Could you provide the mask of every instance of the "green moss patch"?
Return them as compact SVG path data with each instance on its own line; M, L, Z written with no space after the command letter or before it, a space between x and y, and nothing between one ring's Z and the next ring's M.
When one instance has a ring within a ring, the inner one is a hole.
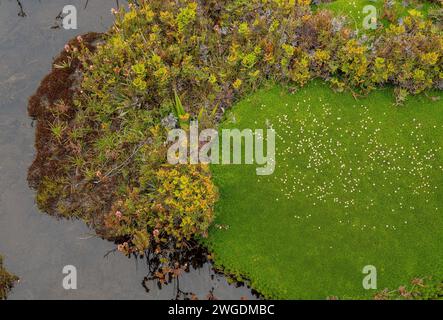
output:
M277 166L274 174L267 177L257 177L254 166L216 165L212 167L215 181L219 188L221 197L216 210L216 223L210 232L210 248L214 251L216 262L231 273L243 275L250 279L252 285L267 297L282 298L325 298L332 295L343 297L372 297L376 292L364 290L362 268L367 265L375 265L378 271L378 289L395 288L415 277L427 275L442 276L443 262L443 205L443 144L440 138L443 134L443 100L433 101L423 96L413 98L403 107L393 107L391 90L379 90L360 100L356 100L349 94L337 94L318 82L314 82L293 95L280 87L262 90L239 103L222 128L265 128L270 124L276 131Z

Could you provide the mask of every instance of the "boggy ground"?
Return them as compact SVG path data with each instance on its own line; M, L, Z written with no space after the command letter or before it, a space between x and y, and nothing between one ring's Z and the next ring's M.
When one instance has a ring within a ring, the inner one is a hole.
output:
M58 132L59 124L71 122L77 112L74 105L74 96L80 92L79 84L82 80L82 72L80 60L71 57L71 53L65 48L54 61L52 71L42 81L37 91L29 100L28 111L30 116L36 120L36 140L35 145L37 152L35 159L28 171L28 180L31 187L38 189L42 182L42 177L46 177L47 182L55 188L54 181L50 181L50 177L56 176L65 169L57 164L71 155L75 146L71 144L59 143L56 149L54 145L54 134ZM93 52L97 43L103 35L95 33L89 33L71 40L65 47L77 51L82 45ZM37 203L49 213L58 216L64 215L62 210L56 208L51 193L56 191L49 186L47 192L38 194ZM81 206L94 206L94 193L84 192L91 195L77 202L79 216L81 211ZM96 229L100 234L100 228Z

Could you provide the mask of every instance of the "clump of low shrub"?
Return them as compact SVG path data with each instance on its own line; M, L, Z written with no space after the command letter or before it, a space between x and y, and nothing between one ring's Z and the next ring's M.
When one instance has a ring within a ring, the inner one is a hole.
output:
M374 69L374 76L382 75L385 80L381 79L377 79L376 84L391 82L397 87L398 97L400 97L404 94L417 94L431 88L441 89L443 85L442 62L442 47L443 43L442 34L430 21L423 20L420 12L416 10L410 10L410 15L404 18L401 23L389 26L386 31L376 42L376 64L380 64L380 68Z
M155 252L161 252L163 247L173 240L177 248L188 245L196 237L206 237L208 229L213 219L213 205L216 199L217 193L210 177L209 168L205 166L177 166L165 165L154 172L147 166L142 168L138 186L130 190L125 198L115 202L110 213L106 217L105 222L113 237L131 240L119 245L119 250L127 254L134 252L143 252L152 245Z
M3 266L3 259L1 255L0 257L0 300L3 300L7 298L7 295L9 291L13 288L14 284L14 283L18 281L18 277L15 276L6 271Z
M327 11L312 12L309 0L173 0L139 1L131 5L129 11L115 10L116 22L107 35L80 37L70 42L54 66L53 73L60 73L63 77L51 77L44 82L37 95L31 99L30 114L38 119L37 146L39 153L29 173L30 184L38 190L37 201L41 209L57 216L82 218L102 236L117 241L119 250L127 254L152 250L161 255L190 245L190 239L204 235L213 218L213 207L217 198L217 192L211 181L210 172L203 166L182 165L172 168L166 165L166 135L168 129L193 119L216 119L205 124L213 127L224 112L237 99L269 81L284 83L293 87L301 87L314 78L324 79L336 90L352 90L357 97L383 85L396 85L399 104L409 94L417 94L427 89L442 87L443 39L441 29L415 11L401 21L365 37L358 36L345 20ZM178 95L187 119L173 119Z

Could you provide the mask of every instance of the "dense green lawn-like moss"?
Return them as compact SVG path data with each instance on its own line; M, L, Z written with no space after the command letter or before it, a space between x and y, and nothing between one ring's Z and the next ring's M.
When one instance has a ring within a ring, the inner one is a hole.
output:
M355 100L350 93L337 94L318 82L313 82L293 95L278 86L259 91L236 105L222 128L265 128L270 125L276 130L277 165L273 176L257 177L254 165L212 165L214 179L220 190L221 197L216 209L217 216L208 241L216 262L228 272L249 278L253 287L268 297L289 298L325 298L331 295L352 298L370 298L376 291L363 289L363 266L374 265L378 272L378 291L387 288L395 289L414 278L427 275L443 276L443 101L422 96L412 98L402 107L394 107L391 89L379 90L360 100ZM428 94L442 97L442 93Z

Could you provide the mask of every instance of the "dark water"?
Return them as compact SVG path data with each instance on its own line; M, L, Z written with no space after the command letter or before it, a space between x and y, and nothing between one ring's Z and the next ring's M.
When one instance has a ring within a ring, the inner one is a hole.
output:
M111 8L116 6L116 0L21 0L23 12L17 0L0 0L0 253L5 257L6 267L22 279L10 295L9 299L173 299L176 295L176 287L172 285L159 289L151 282L149 294L141 284L147 273L146 262L127 258L117 253L104 256L115 247L112 243L94 237L92 232L80 221L60 221L39 212L34 203L34 194L28 187L26 179L27 170L34 157L34 129L27 113L27 98L33 94L42 78L49 72L53 57L57 55L67 41L77 35L91 31L105 31L112 23ZM214 296L220 299L237 299L241 297L253 298L249 290L229 285L223 277L214 274L209 264L202 268L186 274L180 278L180 290L193 292L203 300L213 287ZM65 30L57 27L61 23L56 18L66 4L75 5L78 10L78 30ZM78 271L78 290L65 291L62 286L62 270L65 265L75 265Z

